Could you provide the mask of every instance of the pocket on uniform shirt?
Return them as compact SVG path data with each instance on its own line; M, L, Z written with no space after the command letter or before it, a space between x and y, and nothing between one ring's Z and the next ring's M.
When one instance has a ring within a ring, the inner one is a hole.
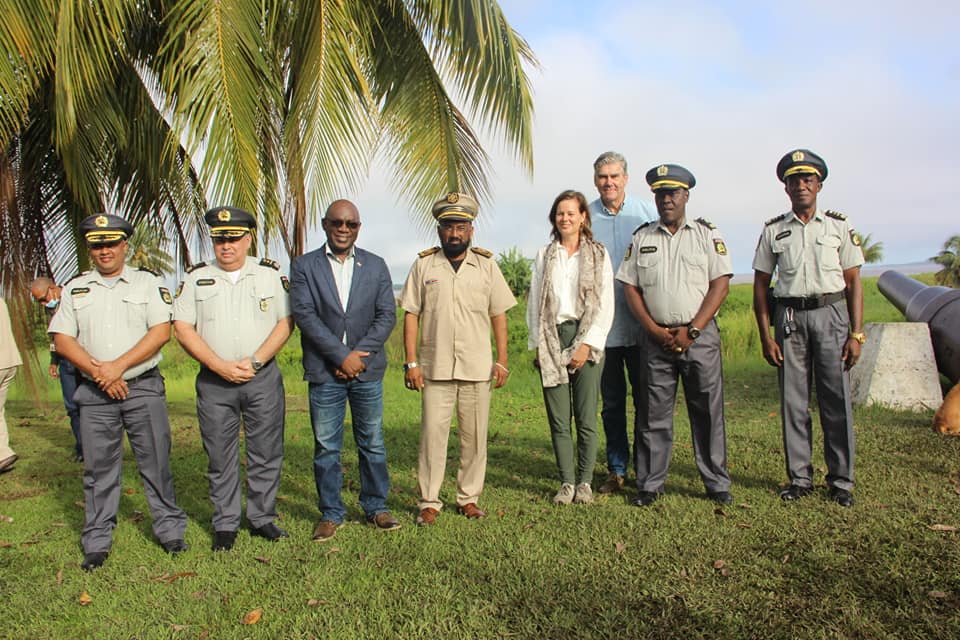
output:
M794 273L799 267L802 261L802 245L798 242L787 242L775 241L771 247L776 259L776 266L781 272Z
M706 254L683 254L682 260L689 280L700 278L706 279L707 275L708 260Z
M655 285L658 281L660 256L655 253L651 254L642 254L637 257L636 268L637 266L637 284L642 288Z
M816 252L818 265L822 270L832 272L841 270L839 251L841 244L841 239L834 236L821 236L816 239L817 250Z
M144 292L137 291L131 292L124 296L123 300L128 323L128 326L133 327L147 326L147 313L148 299Z

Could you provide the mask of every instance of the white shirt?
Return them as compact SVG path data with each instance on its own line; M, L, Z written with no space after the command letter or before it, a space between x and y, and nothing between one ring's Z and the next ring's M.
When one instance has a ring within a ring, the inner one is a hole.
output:
M330 250L328 245L324 244L325 252L330 264L334 280L336 284L342 308L346 310L349 299L355 262L355 252L354 247L351 247L345 259L341 262L335 254ZM345 331L342 340L345 345L347 339Z

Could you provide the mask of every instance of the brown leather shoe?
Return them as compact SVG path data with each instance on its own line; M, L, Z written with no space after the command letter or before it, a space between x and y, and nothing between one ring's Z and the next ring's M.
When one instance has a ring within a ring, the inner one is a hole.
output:
M19 458L18 454L13 454L0 461L0 471L4 471L10 469Z
M434 524L439 511L428 506L420 511L416 519L416 524L422 526L428 526Z
M399 529L401 527L401 523L391 515L389 511L385 511L376 514L372 517L367 519L368 525L376 528L379 530L387 531Z
M476 503L469 503L458 508L458 512L470 519L477 519L485 517L486 513L477 507Z
M604 483L597 491L601 494L610 494L619 492L623 489L624 483L624 476L614 473L610 473Z
M319 542L324 542L333 538L339 525L341 524L325 520L317 524L313 534L313 540Z

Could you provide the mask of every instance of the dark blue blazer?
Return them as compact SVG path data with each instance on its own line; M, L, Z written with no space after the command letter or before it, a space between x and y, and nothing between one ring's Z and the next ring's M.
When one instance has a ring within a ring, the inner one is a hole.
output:
M343 310L324 243L320 248L295 259L291 266L290 301L293 318L300 329L303 354L304 379L313 383L324 383L336 380L334 372L352 350L365 351L371 354L365 359L366 369L358 378L362 381L381 380L387 367L385 344L396 322L396 304L393 293L392 280L385 261L378 256L356 247L353 276L347 308ZM346 332L346 345L342 340Z

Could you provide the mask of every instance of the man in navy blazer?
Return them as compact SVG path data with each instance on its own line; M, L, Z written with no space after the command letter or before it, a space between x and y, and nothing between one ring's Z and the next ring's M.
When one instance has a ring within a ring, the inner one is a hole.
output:
M397 529L401 525L386 508L389 481L383 433L383 379L386 368L385 344L396 322L396 307L389 270L383 258L355 246L361 223L357 207L348 200L337 200L329 206L322 221L327 240L323 246L296 259L292 264L290 298L292 314L301 331L304 377L308 382L311 420L315 439L314 472L321 516L313 535L314 541L330 540L344 520L346 511L341 495L343 473L341 463L346 404L350 404L354 437L358 451L360 478L360 504L370 525L381 530Z

